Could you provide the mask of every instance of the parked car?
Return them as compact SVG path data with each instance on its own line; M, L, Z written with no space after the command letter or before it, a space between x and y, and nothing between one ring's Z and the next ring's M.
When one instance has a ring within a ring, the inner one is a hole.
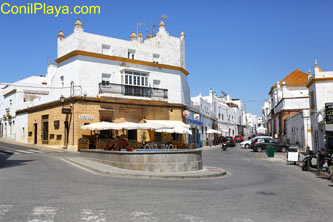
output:
M243 148L247 149L251 148L251 145L254 140L258 138L267 138L272 139L272 137L270 136L259 136L255 137L251 139L244 141L240 143L242 149Z
M223 141L226 141L228 147L235 147L236 145L235 141L234 141L233 137L229 136L226 137L225 138L224 136Z
M237 143L237 142L241 142L245 140L244 139L243 137L244 136L238 135L234 137L234 141Z
M283 152L287 152L289 145L284 143L281 143L274 139L264 138L258 138L253 141L251 146L253 150L254 151L259 152L263 152L261 151L266 150L267 146L270 145L274 147L275 151Z

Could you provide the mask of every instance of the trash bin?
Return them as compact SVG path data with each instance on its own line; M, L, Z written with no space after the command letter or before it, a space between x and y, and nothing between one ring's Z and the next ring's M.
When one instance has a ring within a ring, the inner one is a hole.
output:
M266 148L266 153L268 157L274 157L274 153L275 149L274 146L270 145L269 144Z

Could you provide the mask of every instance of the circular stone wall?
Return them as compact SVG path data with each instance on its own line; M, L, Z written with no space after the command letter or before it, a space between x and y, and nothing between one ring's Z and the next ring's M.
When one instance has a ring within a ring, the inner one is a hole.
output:
M82 157L91 160L110 165L116 167L124 169L137 171L160 172L177 172L196 171L202 169L202 149L192 149L190 150L158 150L154 151L148 150L139 150L132 152L115 151L93 150L81 150L80 152Z

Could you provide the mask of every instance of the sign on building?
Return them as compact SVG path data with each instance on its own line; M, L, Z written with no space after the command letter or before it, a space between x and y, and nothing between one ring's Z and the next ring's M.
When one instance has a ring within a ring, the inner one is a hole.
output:
M183 111L183 116L186 117L190 116L189 115L189 112L186 110Z
M326 119L325 117L326 124L333 124L333 103L325 103L325 113Z
M79 119L82 120L94 120L94 116L92 115L81 115L83 114L79 115Z
M194 114L194 118L193 116L194 120L198 120L199 122L200 118L200 114Z

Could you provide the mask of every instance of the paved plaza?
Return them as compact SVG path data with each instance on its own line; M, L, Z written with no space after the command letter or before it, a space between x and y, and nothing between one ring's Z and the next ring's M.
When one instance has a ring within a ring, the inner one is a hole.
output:
M227 176L211 179L173 180L120 178L97 174L63 161L62 157L78 157L77 153L35 149L0 143L0 198L0 221L48 221L127 221L239 221L329 221L333 216L331 211L333 204L333 187L331 182L324 179L316 178L314 174L309 172L302 172L298 166L288 165L282 161L267 161L249 150L242 150L237 146L224 152L219 148L211 148L203 151L203 157L204 165L222 168L228 172Z

